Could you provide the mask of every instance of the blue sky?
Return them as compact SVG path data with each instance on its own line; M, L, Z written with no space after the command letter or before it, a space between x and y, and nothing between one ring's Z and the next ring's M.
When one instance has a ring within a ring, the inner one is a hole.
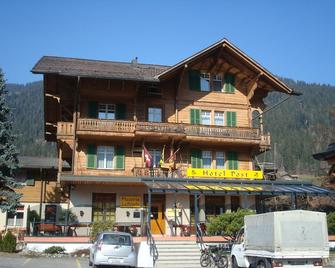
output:
M5 73L8 82L25 83L41 79L41 76L31 74L30 70L42 55L50 55L107 60L128 61L137 56L140 63L151 63L171 65L225 37L276 75L309 82L323 83L335 85L335 0L255 0L187 1L180 0L158 1L147 1L77 0L37 1L2 0L0 4L0 66Z

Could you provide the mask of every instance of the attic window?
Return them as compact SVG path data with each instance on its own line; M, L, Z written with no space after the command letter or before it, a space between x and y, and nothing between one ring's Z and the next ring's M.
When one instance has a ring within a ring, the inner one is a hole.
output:
M222 76L220 75L212 75L212 90L215 91L222 91Z
M200 87L201 91L206 91L204 92L210 91L210 74L208 73L201 73L200 76Z

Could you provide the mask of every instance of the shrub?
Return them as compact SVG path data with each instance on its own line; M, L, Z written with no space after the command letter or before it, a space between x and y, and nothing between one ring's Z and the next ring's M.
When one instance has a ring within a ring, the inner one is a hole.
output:
M331 235L335 235L335 212L332 212L327 215L328 232Z
M96 221L98 222L93 222L90 233L90 236L91 240L94 240L97 234L104 231L113 231L114 223L114 221Z
M16 247L16 238L9 230L3 238L1 244L1 251L5 252L9 252L11 253L15 251Z
M222 214L219 216L212 219L207 226L207 228L208 234L213 235L219 234L232 236L236 235L239 230L243 227L244 223L244 216L253 214L255 213L251 210L247 209L239 209L235 212L227 213Z
M2 234L0 232L0 253L2 250Z
M52 246L48 248L43 251L44 253L49 254L63 254L65 252L65 248L64 247L56 246Z

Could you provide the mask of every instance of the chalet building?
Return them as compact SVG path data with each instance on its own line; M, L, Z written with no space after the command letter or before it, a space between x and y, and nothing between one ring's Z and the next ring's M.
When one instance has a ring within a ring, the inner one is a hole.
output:
M175 235L183 231L183 227L207 220L221 213L236 210L240 207L261 211L263 198L270 195L287 194L329 194L326 190L306 184L264 181L262 172L254 168L254 156L270 149L270 135L263 130L262 112L265 108L264 99L269 93L274 91L293 95L294 91L231 43L224 39L172 66L141 64L135 59L128 63L47 56L42 57L33 68L31 72L44 75L45 137L47 141L57 142L59 157L58 182L62 185L70 185L70 207L81 223L104 220L113 220L119 227L142 226L147 222L153 234ZM63 160L71 164L71 171L61 170Z
M313 154L313 158L320 161L326 161L330 167L328 174L330 177L334 178L335 176L335 143L332 143L328 145L327 149L323 152Z
M57 181L58 159L54 158L47 158L24 156L18 156L19 167L15 174L15 180L22 185L22 188L17 189L16 192L22 194L16 213L4 213L0 212L0 231L7 229L9 229L15 232L24 231L30 228L30 224L33 217L40 223L40 221L52 223L56 223L59 219L62 208L67 210L68 202L68 190L61 188ZM64 170L68 169L69 165L64 162L63 165Z

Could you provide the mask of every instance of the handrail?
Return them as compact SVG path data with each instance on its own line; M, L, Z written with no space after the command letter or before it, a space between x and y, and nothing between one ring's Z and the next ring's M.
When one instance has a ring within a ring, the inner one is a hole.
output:
M153 258L153 262L155 263L158 258L159 255L155 241L151 233L151 231L149 226L147 223L146 227L147 241L148 246L149 244L150 250L150 254Z

